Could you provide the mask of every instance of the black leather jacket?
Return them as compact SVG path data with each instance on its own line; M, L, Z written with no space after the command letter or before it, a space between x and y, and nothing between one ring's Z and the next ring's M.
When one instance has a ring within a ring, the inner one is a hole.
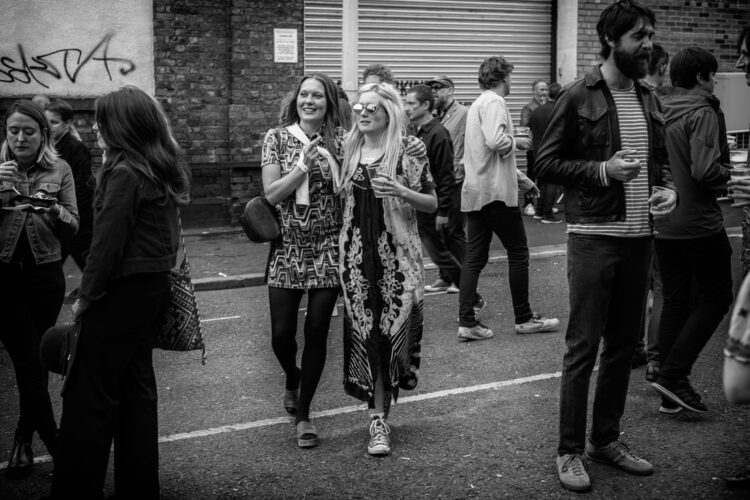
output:
M626 209L623 182L609 178L609 186L603 186L599 175L601 162L608 160L618 151L622 149L618 119L613 98L597 66L582 78L567 86L557 98L551 118L540 147L535 165L535 173L541 181L565 186L565 210L567 223L592 223L624 220ZM636 82L636 91L647 119L649 141L648 168L649 186L662 185L674 189L669 168L663 133L664 121L660 103L652 91L642 83Z

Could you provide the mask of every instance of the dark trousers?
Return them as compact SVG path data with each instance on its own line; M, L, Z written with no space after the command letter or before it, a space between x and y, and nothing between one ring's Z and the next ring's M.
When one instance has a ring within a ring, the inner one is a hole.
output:
M650 283L650 289L653 301L650 314L644 311L644 320L642 323L641 333L635 351L645 351L647 356L647 360L661 362L658 345L658 335L663 307L663 287L661 275L658 264L658 259L654 253L652 260Z
M660 374L664 379L677 380L689 376L692 366L728 310L732 302L731 246L724 230L719 233L705 238L672 240L660 239L656 240L656 250L664 286L664 305L658 339L659 350L663 361ZM698 296L695 301L691 301L693 286Z
M92 237L92 229L90 223L86 226L82 223L80 228L74 237L62 242L62 262L64 263L68 256L71 256L79 269L83 271L85 267L87 255L88 255Z
M0 263L0 315L2 322L0 329L0 339L8 352L14 367L19 396L20 415L17 426L21 437L26 441L30 441L35 430L46 443L53 438L57 430L48 389L48 372L40 362L40 341L44 332L55 324L64 298L65 284L61 263L57 261L36 266L29 262Z
M590 440L596 445L603 446L617 439L620 433L619 423L624 410L634 349L640 331L653 249L652 238L625 238L572 234L568 238L568 272L570 311L561 383L560 408L560 439L558 449L560 455L583 452L585 445L588 399L590 379L599 349L600 338L603 342L593 406L593 418Z
M115 447L115 490L118 498L154 499L159 497L158 462L157 391L152 362L152 348L160 319L169 300L167 273L145 273L114 280L103 298L94 302L84 314L74 364L68 376L63 394L60 451L55 463L52 491L54 498L101 499L113 438Z
M553 210L556 198L558 194L559 186L554 184L538 181L537 185L540 191L540 195L537 201L537 205L536 209L537 215L544 217L553 217Z
M520 207L508 207L504 202L494 201L485 206L481 210L467 213L467 251L461 274L459 298L459 325L471 327L477 324L473 308L480 273L488 262L490 246L493 234L497 235L507 252L509 272L509 281L516 324L527 322L533 315L528 299L529 277L528 273L529 261L529 253L526 234L522 219Z
M452 209L449 215L449 224L446 229L439 231L435 228L436 212L429 214L417 211L417 217L419 236L426 253L439 269L439 277L447 282L458 286L460 282L461 268L466 252L466 238L464 230L464 217L460 210L460 193L461 185L457 185L452 194L453 208L457 206L458 210Z

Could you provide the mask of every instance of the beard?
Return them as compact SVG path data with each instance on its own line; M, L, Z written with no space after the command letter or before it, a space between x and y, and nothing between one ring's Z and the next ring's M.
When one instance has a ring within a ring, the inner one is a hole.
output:
M634 54L632 54L620 49L618 44L613 49L613 54L615 65L623 75L631 79L639 79L646 76L648 69L648 64L650 52L645 50L641 50Z

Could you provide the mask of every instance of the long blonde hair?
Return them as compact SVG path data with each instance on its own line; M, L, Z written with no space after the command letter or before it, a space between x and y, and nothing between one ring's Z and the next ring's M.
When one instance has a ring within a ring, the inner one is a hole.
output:
M382 102L378 104L385 110L388 117L388 125L383 137L384 151L382 170L395 180L397 164L403 148L402 140L406 135L406 115L398 93L394 87L387 83L370 83L362 86L358 93L358 101L364 93L373 92L380 96ZM344 156L342 177L343 181L342 186L348 186L360 160L362 146L364 142L364 135L356 124L346 136L344 146Z

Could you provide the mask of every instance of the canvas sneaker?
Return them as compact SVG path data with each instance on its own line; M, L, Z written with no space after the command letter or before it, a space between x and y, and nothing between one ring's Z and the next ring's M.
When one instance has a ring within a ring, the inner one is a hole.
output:
M458 287L454 284L450 284L450 286L446 289L446 293L459 293L460 291Z
M475 316L480 314L482 310L486 307L487 304L483 297L477 293L476 298L476 300L473 306L473 309Z
M659 411L660 413L669 414L675 414L681 412L683 408L669 399L664 397L662 397L660 406Z
M368 454L375 456L382 456L389 455L391 451L390 438L390 428L382 418L378 417L372 417L369 431L371 436L367 447Z
M650 360L652 361L648 361L645 375L645 379L650 382L654 382L658 378L660 371L660 362L655 360Z
M555 215L551 215L546 217L541 218L541 223L544 224L555 224L562 223L562 219L559 218L554 216Z
M586 470L586 465L579 454L567 454L566 455L558 456L556 460L559 479L561 484L569 490L583 492L591 489L591 484L589 476Z
M647 461L635 455L626 444L618 440L616 440L604 446L597 446L587 440L585 456L590 460L619 468L630 474L645 476L653 474L654 470L652 465Z
M480 323L477 323L474 327L459 326L458 333L458 337L462 339L471 340L479 340L488 339L493 337L493 332L488 328Z
M535 314L531 319L524 323L518 324L515 325L515 330L517 334L524 334L551 331L559 325L559 320L556 318L546 318L537 314Z
M700 396L694 389L686 378L674 381L669 380L659 376L656 381L651 383L652 386L659 394L685 409L695 412L704 412L709 411Z
M435 282L431 284L424 287L425 292L444 292L452 285L441 278L438 278Z

